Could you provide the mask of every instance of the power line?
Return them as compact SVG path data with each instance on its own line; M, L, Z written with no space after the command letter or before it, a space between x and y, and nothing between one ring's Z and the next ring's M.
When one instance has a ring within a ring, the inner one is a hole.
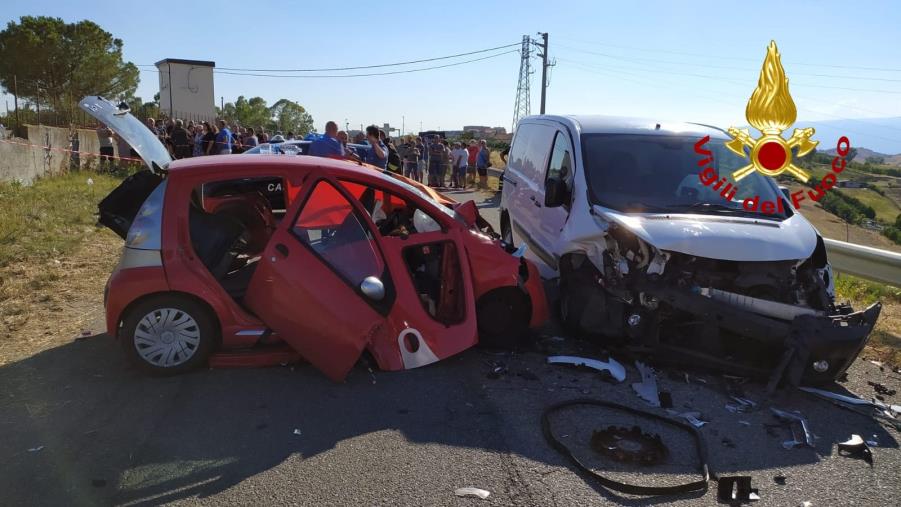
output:
M611 70L609 67L595 68L586 64L569 60L559 59L575 64L575 68L584 72L593 73L615 78L619 80L652 87L659 89L659 81L655 82L644 79L638 79L623 77L623 74L634 76L638 78L646 78L646 76L627 72ZM705 100L710 100L734 106L737 104L743 104L743 101L737 101L725 100L721 98L712 97L708 94L699 94L697 87L691 86L692 90L689 94L701 97ZM851 128L843 127L844 130L851 133L855 133L888 141L897 142L897 138L890 138L870 133L865 133ZM840 120L851 121L864 122L864 120L858 120L840 117L808 108L800 107L799 109L814 113L832 117ZM887 125L883 125L867 122L869 125L878 126L895 130L900 128ZM674 85L678 86L678 83L669 82L664 84ZM707 89L711 92L714 90Z
M249 73L222 71L214 70L214 73L218 74L244 76L263 77L312 79L319 78L341 78L364 77L403 74L420 72L462 65L498 57L508 54L518 53L518 50L511 50L483 57L442 65L413 69L375 73L348 74L326 75L287 75L271 74Z
M334 68L292 69L267 69L216 67L214 70L219 71L261 72L317 72L340 71L357 70L398 66L442 60L483 53L512 47L521 45L518 43L514 43L480 50L438 57L408 61L391 63L361 66ZM147 67L152 65L139 65Z
M833 89L853 91L894 94L901 94L901 90L891 90L860 88L812 84L793 82L794 86L814 88ZM648 69L636 68L628 68L626 69L643 71L644 70L675 75L683 75L693 77L698 77L708 79L718 79L726 81L730 81L738 83L740 81L733 79L731 80L723 78L720 76L715 76L668 70L665 71L658 68ZM578 50L582 52L608 57L629 62L629 58L618 57L600 53Z
M662 53L678 55L741 61L760 61L757 59L742 57L714 55L703 53L682 52L659 49L654 49L612 44L593 41L587 41L564 37L559 38L587 45L594 45L657 53ZM832 64L819 64L815 63L786 61L786 63L793 65L833 68L841 69L862 70L867 70L885 72L901 72L901 68L892 68L861 66L836 65Z

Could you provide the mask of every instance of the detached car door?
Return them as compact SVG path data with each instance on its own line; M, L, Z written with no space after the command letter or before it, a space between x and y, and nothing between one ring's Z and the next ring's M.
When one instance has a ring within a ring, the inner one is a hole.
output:
M320 178L307 183L274 233L264 251L250 283L244 300L246 305L293 348L328 377L336 381L342 380L357 361L372 335L382 328L396 296L377 237L356 201L331 178Z

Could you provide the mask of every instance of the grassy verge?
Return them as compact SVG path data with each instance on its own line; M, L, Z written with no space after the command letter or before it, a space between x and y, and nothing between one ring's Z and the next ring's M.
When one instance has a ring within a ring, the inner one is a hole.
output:
M838 300L850 300L858 310L880 300L883 304L883 309L880 317L872 333L864 355L890 364L894 366L901 366L901 288L872 282L840 273L835 280L835 287Z
M75 172L37 180L30 186L13 183L0 182L0 269L15 261L48 260L68 253L83 242L85 236L95 231L97 203L121 182L122 178L89 172Z
M89 172L76 172L36 180L32 186L0 182L0 365L20 359L67 342L85 330L96 332L98 318L102 322L102 296L105 280L117 261L122 240L106 229L95 225L97 204L123 178Z

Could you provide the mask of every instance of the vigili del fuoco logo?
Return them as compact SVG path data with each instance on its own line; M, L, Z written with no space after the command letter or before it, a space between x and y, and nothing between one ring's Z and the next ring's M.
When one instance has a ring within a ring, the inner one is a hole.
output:
M713 153L703 147L710 139L708 135L695 144L695 152L705 157L697 163L704 168L698 176L705 186L711 186L729 200L737 193L739 181L755 171L765 176L775 177L787 173L804 184L810 180L810 175L792 162L794 157L801 157L811 152L819 143L811 139L815 132L815 128L795 128L790 138L786 139L781 135L792 126L797 116L797 109L789 91L788 82L775 41L771 41L760 74L759 81L746 106L746 118L749 124L761 132L761 136L755 139L747 128L729 127L728 132L732 139L724 144L728 149L742 158L749 159L749 163L731 173L732 182L718 175L711 165ZM819 201L825 193L836 184L836 175L844 170L846 163L844 157L850 152L850 141L843 135L838 141L836 149L837 154L832 163L832 169L814 189L805 192L812 201ZM748 197L742 204L747 211L761 211L769 214L783 211L782 201L759 203L759 197ZM805 198L804 190L791 193L792 203L796 209Z

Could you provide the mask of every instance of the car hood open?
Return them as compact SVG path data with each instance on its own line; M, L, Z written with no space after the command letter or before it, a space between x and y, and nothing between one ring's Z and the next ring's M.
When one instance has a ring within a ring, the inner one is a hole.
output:
M706 214L635 214L618 212L595 205L592 211L597 215L627 229L646 242L661 250L677 252L705 258L736 261L772 261L805 259L811 256L816 246L817 232L805 218L797 213L785 220L779 221L730 216L721 216Z
M166 148L153 132L140 121L129 113L129 109L123 103L121 107L100 96L86 96L79 103L80 107L127 142L153 172L157 173L166 169L172 160Z

